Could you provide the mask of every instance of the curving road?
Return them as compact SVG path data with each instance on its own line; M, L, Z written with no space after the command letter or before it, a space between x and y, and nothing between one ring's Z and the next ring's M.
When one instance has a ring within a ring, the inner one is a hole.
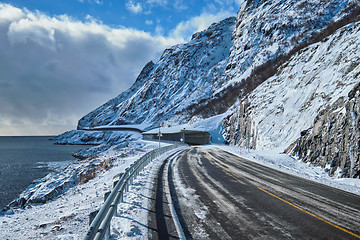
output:
M168 172L173 182L173 192L172 196L177 208L176 212L183 228L186 238L191 239L360 239L360 196L349 193L271 169L247 160L222 150L203 147L194 147L183 151L171 159L173 164L172 168ZM166 238L178 238L174 230ZM154 238L161 239L160 235L153 234ZM167 171L165 167L160 171Z

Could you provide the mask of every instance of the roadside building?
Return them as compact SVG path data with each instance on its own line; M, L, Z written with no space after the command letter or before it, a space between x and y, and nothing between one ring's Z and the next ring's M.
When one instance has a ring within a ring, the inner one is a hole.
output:
M199 145L210 144L211 140L211 137L209 133L205 131L191 130L182 129L180 130L171 130L171 127L170 129L162 128L161 130L160 128L161 136L161 140L163 141L178 142L183 142L187 144L194 145ZM159 140L159 129L155 129L150 131L142 133L143 135L143 139L146 140Z

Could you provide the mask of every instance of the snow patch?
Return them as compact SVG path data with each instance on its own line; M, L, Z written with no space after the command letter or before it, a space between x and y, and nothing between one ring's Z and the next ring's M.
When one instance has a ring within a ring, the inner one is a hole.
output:
M309 163L305 163L300 160L295 159L286 154L282 153L277 150L255 150L241 149L237 147L221 145L208 146L211 148L216 147L233 153L244 158L280 171L314 181L336 188L359 195L360 195L360 179L339 178L340 174L336 175L338 176L331 177L325 172L323 168L313 166Z

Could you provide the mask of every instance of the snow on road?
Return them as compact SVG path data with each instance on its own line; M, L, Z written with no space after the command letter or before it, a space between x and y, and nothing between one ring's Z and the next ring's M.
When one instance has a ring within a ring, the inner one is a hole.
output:
M161 165L165 159L178 150L179 149L174 149L160 156L150 163L144 169L134 182L129 191L124 196L124 201L118 205L118 215L113 217L111 224L112 234L111 239L120 239L124 240L139 239L149 239L148 214L150 210L153 191L153 181Z
M84 184L78 185L72 188L65 193L54 200L40 205L34 205L27 209L15 209L14 214L10 215L0 216L0 227L1 239L81 239L86 234L88 227L88 215L93 211L100 208L103 204L104 193L112 189L113 182L117 179L116 175L125 171L126 168L140 157L142 153L136 153L135 155L117 159L117 161L112 168ZM148 234L147 221L153 177L161 163L165 159L166 155L164 155L148 165L131 187L129 192L124 196L124 202L120 204L118 210L119 216L114 218L112 222L112 239L148 239ZM204 148L220 148L267 166L273 168L325 184L334 187L360 195L360 179L343 179L335 177L329 177L325 171L319 167L314 167L275 151L248 151L243 149L240 154L240 148L221 145L209 145ZM157 143L148 143L148 150L155 148ZM110 158L111 153L108 152Z

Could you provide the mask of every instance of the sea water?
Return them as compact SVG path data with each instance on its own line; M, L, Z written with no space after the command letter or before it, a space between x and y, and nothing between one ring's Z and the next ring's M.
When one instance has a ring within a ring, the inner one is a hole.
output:
M72 153L84 148L84 146L64 145L55 145L53 141L49 140L49 137L0 137L0 210L13 200L32 183L34 179L42 178L52 171L60 171L70 163L77 160L72 156Z

